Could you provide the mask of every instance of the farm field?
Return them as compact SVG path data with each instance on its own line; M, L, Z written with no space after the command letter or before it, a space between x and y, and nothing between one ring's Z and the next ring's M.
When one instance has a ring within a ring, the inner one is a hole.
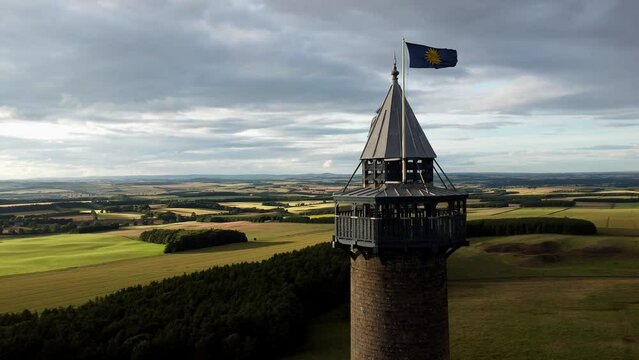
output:
M98 211L97 215L99 220L133 220L142 218L140 213L127 213L123 212L113 213L108 212L100 213Z
M639 235L639 207L624 206L611 209L589 208L559 208L555 207L541 208L470 208L468 214L468 219L471 220L487 218L511 218L534 217L565 217L589 220L593 222L597 227L599 232L622 235Z
M160 245L136 241L113 232L104 233L78 234L67 234L10 239L0 241L0 276L47 271L71 267L78 267L119 260L161 255L164 247Z
M232 207L243 208L243 209L248 208L250 209L253 208L261 210L270 210L278 208L279 207L275 206L264 205L260 202L221 202L220 205Z
M546 279L534 279L499 281L449 281L450 359L531 359L593 359L635 359L639 357L639 305L636 300L639 296L639 278L590 278ZM309 326L309 339L295 355L284 360L318 360L323 359L348 360L350 353L350 324L343 310L339 309L316 318Z
M266 259L277 253L290 251L330 240L334 226L327 224L257 223L239 222L219 224L190 222L166 225L165 228L181 228L196 229L209 227L234 229L245 232L249 239L249 243L233 244L187 252L146 257L52 271L0 277L0 312L20 311L26 308L36 310L45 308L80 304L97 296L106 295L124 287L147 283L168 277L228 264L249 261L258 261ZM141 232L154 226L141 226L110 232L124 238L136 238ZM158 246L160 254L164 246L126 240L137 244Z
M615 236L579 236L540 234L502 237L490 237L474 239L469 247L458 250L449 260L449 304L451 359L630 359L639 358L639 241L637 237ZM308 340L295 355L285 358L287 360L348 359L350 333L347 309L337 309L316 319L310 324ZM536 254L489 252L485 250L506 244L522 244L532 247L541 243L554 244Z
M330 209L334 208L334 204L331 202L326 202L327 203L304 204L306 205L287 208L288 211L295 214L301 214L308 211L323 209Z
M193 214L194 212L196 215L200 215L219 214L224 213L224 211L220 210L205 209L197 208L162 208L162 210L173 212L177 214L185 216L189 216Z

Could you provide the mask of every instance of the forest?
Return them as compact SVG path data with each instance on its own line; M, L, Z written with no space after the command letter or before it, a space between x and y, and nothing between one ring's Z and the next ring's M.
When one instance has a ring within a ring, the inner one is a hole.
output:
M349 258L345 253L332 249L327 243L288 253L277 255L260 263L245 263L221 267L172 278L146 285L127 288L77 307L49 309L37 314L27 311L17 314L0 314L0 359L106 359L121 358L144 359L160 358L273 359L292 352L295 344L303 340L309 318L347 301L349 293Z
M190 230L176 229L153 229L145 231L141 234L139 239L143 241L166 245L164 252L169 253L216 246L233 243L248 242L246 235L240 231L223 229Z
M531 234L549 233L579 235L591 235L596 234L597 230L596 226L590 221L581 219L562 218L536 217L534 218L487 219L467 221L467 236L471 237L488 236L501 236Z

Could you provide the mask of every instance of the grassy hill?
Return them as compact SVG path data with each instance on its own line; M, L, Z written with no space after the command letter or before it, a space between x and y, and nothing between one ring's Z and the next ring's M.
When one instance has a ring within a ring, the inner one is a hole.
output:
M104 233L76 234L67 234L17 238L0 241L0 276L47 271L65 268L84 266L119 260L161 255L163 251L163 246L132 240L121 235L117 232L108 232Z
M46 307L66 306L72 304L80 304L97 296L108 294L124 287L140 284L145 284L155 280L209 268L213 266L262 260L270 257L276 253L287 252L330 240L333 228L330 224L256 223L240 222L220 224L212 224L191 222L164 226L166 228L179 228L196 229L209 227L233 229L245 232L249 239L248 243L231 244L212 248L173 254L161 255L164 246L131 240L125 237L136 238L142 231L152 227L139 227L102 234L107 237L116 234L132 244L151 247L158 255L153 256L50 271L0 277L0 312L19 311L26 309L40 310ZM56 236L40 237L40 241L45 241ZM76 244L75 252L79 251Z
M451 359L639 359L639 255L639 238L618 236L577 236L542 234L472 239L470 247L458 250L449 260L449 310ZM318 317L311 326L309 340L298 354L285 360L348 359L350 346L348 307Z

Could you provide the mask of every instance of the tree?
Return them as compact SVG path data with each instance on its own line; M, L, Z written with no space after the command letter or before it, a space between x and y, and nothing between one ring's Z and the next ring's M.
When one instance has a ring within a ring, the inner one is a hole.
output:
M97 221L98 220L98 216L95 210L93 208L91 211L91 215L94 221Z

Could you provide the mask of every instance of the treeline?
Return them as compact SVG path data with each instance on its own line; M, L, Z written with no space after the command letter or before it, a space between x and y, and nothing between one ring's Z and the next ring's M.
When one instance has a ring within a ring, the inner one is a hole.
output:
M58 218L53 218L37 215L20 216L10 215L0 215L0 234L7 234L11 235L20 234L37 234L56 233L72 231L77 225L72 219Z
M159 244L166 244L164 253L170 253L195 249L205 248L215 246L233 243L248 242L247 238L245 234L239 231L234 230L220 229L192 230L173 229L154 229L145 231L141 234L139 239L143 241Z
M346 302L349 295L349 257L344 253L333 249L326 243L290 253L277 255L260 263L245 263L221 267L168 279L148 285L128 288L78 307L48 309L39 314L28 312L0 315L0 359L6 359L135 359L160 359L164 358L185 359L275 359L292 352L303 339L309 318Z
M265 215L243 216L228 216L206 215L200 215L196 216L195 221L200 222L207 222L220 223L240 221L246 221L260 223L274 221L281 221L283 215L279 214L263 214Z
M279 222L302 223L334 223L334 216L330 217L312 218L305 216L288 215L285 213L279 213L277 214L270 214L250 216L227 216L205 215L196 216L195 220L199 222L207 222L220 223L240 221L245 221L258 223L278 221Z
M524 199L519 199L511 201L514 204L518 204L522 207L572 207L575 205L575 201L569 200L546 200Z
M168 193L171 195L181 197L198 197L219 196L241 196L246 194L239 192L219 191L221 192L201 191L176 191ZM246 198L243 199L246 200Z
M468 207L476 208L487 207L506 207L513 204L517 204L523 207L574 207L576 202L597 202L620 203L632 203L639 202L639 197L623 198L610 198L610 196L628 196L628 193L620 192L601 194L585 192L565 193L553 193L541 195L520 195L511 191L501 190L497 190L491 193L471 193L469 198L481 200L477 203L469 203ZM572 200L558 199L568 197L577 197Z
M336 210L332 207L325 207L327 208L311 209L301 212L299 213L302 215L314 215L333 214Z
M334 216L327 217L311 218L307 216L288 216L283 218L279 221L283 222L294 223L308 223L329 224L333 224L335 220Z
M196 208L218 210L225 210L228 208L219 204L220 203L204 200L169 200L165 202L168 208Z
M291 206L287 203L285 203L277 201L266 201L261 203L264 206L270 206L286 208Z
M466 229L468 237L493 236L501 236L527 234L552 233L559 234L584 235L591 235L597 232L596 226L590 221L579 219L563 218L535 217L533 218L491 219L475 220L467 221L467 225Z
M494 207L507 207L511 205L518 205L522 207L571 207L575 205L574 201L570 200L565 200L549 199L549 196L543 195L519 195L504 190L491 193L470 194L470 198L479 199L480 203L469 203L467 206L471 208Z
M107 223L95 222L88 224L81 224L69 232L74 233L89 233L106 231L115 230L119 229L119 223Z
M574 201L577 202L589 202L610 203L635 203L639 202L639 197L635 197L633 198L575 198Z
M55 210L59 210L72 208L83 207L87 207L88 203L80 202L55 202L57 203L45 204L40 204L18 205L12 206L0 207L0 213L5 213L25 212L32 211Z

